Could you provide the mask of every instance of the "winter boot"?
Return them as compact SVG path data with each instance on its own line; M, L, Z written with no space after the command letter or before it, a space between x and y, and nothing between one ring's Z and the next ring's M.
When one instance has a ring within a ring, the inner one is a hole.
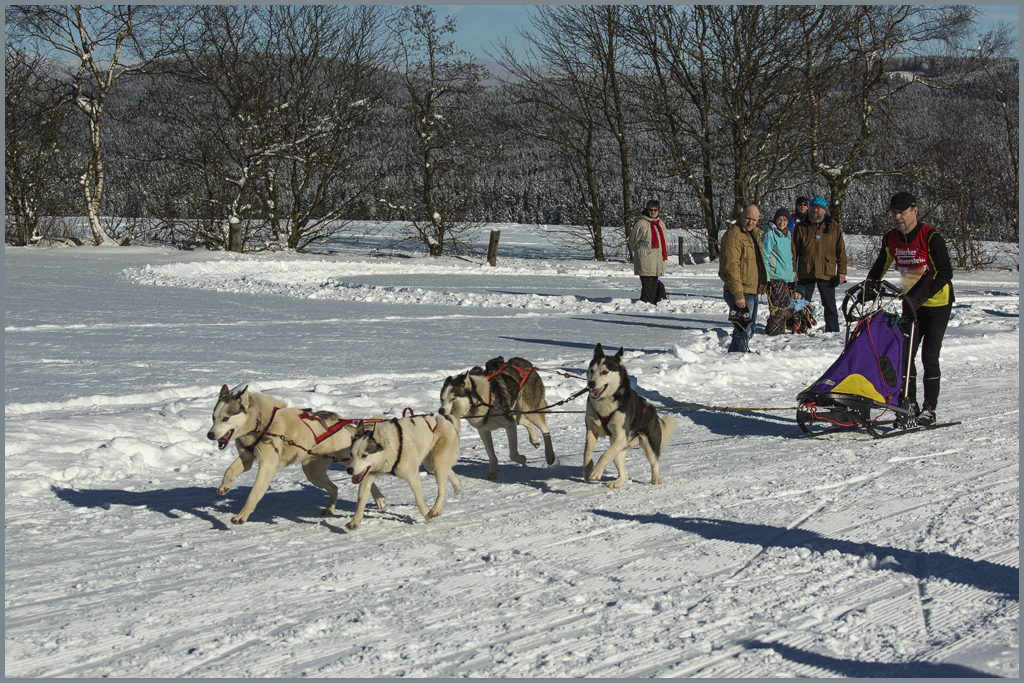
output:
M925 403L921 411L917 415L917 423L924 426L930 426L936 423L936 416L935 407L928 403Z

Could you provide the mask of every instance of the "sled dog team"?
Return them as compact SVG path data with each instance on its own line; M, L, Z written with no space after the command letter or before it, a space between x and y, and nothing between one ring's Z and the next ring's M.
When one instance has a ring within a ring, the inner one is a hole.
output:
M207 435L223 451L233 438L239 455L226 470L217 492L226 495L235 477L258 463L257 477L241 510L230 521L242 525L250 516L279 468L300 462L309 482L330 494L322 515L334 515L339 489L326 474L331 461L342 462L358 490L356 510L346 527L352 531L359 526L370 494L379 509L385 508L385 499L374 482L385 473L404 479L413 491L417 507L428 523L442 513L449 481L456 495L461 491L461 482L452 469L459 456L461 420L465 420L478 431L489 459L488 480L497 479L498 464L491 432L502 428L507 434L511 461L527 463L518 450L517 425L526 427L532 446L539 448L542 434L547 465L555 463L555 454L545 416L548 407L543 382L533 365L525 359L498 357L459 375L447 378L442 386L438 414L346 419L332 412L290 408L281 400L243 388L231 392L224 384L213 411L213 425ZM659 457L676 432L674 417L662 417L632 388L622 360L623 348L609 357L597 343L587 371L586 435L583 476L588 482L600 479L609 463L614 463L619 476L605 486L618 489L626 482L625 455L629 449L641 446L651 466L651 484L660 484ZM439 493L432 507L428 508L418 475L421 465L435 476ZM610 444L594 463L592 459L598 438L608 436Z

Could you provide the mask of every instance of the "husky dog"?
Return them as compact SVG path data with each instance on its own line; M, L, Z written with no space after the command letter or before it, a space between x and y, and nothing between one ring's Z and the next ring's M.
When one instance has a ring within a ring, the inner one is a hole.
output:
M630 448L640 445L651 465L652 475L651 484L660 484L659 459L663 448L668 445L676 430L675 417L659 418L654 407L649 405L631 387L628 375L621 361L623 347L613 356L605 356L601 344L597 344L587 372L589 394L586 411L587 434L584 455L584 478L588 481L599 480L609 462L615 462L619 478L605 485L610 488L619 488L626 482L625 455ZM592 463L593 453L598 437L609 436L611 446L601 455L596 464Z
M375 479L382 474L391 474L406 480L413 492L417 506L427 522L441 515L446 494L447 481L451 481L456 496L461 490L461 482L451 469L459 456L460 439L458 429L448 416L421 415L384 421L371 426L359 425L352 440L350 463L346 471L352 476L352 482L359 485L358 499L354 516L345 526L351 530L358 528L362 519L366 502ZM438 494L433 508L427 509L418 470L421 464L434 474L437 482Z
M243 524L265 493L278 468L300 462L309 481L316 486L327 491L330 497L328 506L322 510L321 515L329 516L334 514L339 488L326 476L331 460L348 461L355 425L345 426L318 443L316 437L343 420L339 415L325 411L314 413L296 408L288 408L284 401L243 388L232 392L223 384L213 412L213 425L206 437L216 442L220 450L225 449L234 437L238 456L226 470L217 492L222 495L227 493L235 476L250 469L255 461L260 462L256 480L241 511L230 520L234 524ZM379 508L385 508L385 499L374 485L373 496Z
M556 460L544 410L547 406L543 382L529 361L515 357L506 362L500 356L487 362L484 368L476 367L460 375L447 377L441 390L441 406L438 412L442 415L451 415L458 423L465 418L479 433L489 458L488 481L497 478L498 463L491 434L494 429L504 429L508 437L510 457L515 463L526 464L526 458L519 453L516 426L526 426L532 446L539 449L540 443L534 427L539 428L544 438L546 462L551 466Z

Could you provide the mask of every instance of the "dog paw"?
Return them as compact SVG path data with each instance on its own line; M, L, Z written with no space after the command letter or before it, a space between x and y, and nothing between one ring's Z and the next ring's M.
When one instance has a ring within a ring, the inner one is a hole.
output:
M246 519L239 515L231 518L231 523L236 525L240 525L246 523Z
M495 472L488 472L488 473L485 478L488 480L493 481L497 479L497 473Z
M225 495L230 489L230 485L222 485L217 489L217 493L221 495Z
M593 468L593 463L589 462L584 464L583 473L584 478L590 481L589 477L592 472Z
M546 462L549 466L554 464L556 460L555 455L552 453L547 453L546 456Z
M321 511L320 516L334 516L335 512L335 511L333 507L329 507L325 508Z
M650 483L653 485L658 485L662 483L662 481L659 477L655 476L654 478L653 476Z
M511 460L519 464L527 464L527 458L519 454L510 454Z
M384 498L375 501L375 502L379 510L384 510L386 506L386 502Z
M345 524L345 528L351 531L353 531L357 529L359 525L359 523L357 522L351 521Z
M613 489L617 489L621 488L624 482L617 480L605 484L607 488Z

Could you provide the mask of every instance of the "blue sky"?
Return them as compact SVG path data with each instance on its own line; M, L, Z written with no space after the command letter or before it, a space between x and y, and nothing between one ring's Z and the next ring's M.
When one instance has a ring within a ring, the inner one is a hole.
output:
M496 52L492 45L497 45L505 36L515 45L522 44L515 32L515 26L529 27L529 9L535 6L526 5L479 4L477 5L438 5L434 6L439 18L448 15L456 18L457 33L454 39L457 46L481 60L487 60L485 50ZM989 29L1000 20L1015 24L1019 27L1019 5L1015 4L1005 5L978 5L985 17L980 27L983 31Z

